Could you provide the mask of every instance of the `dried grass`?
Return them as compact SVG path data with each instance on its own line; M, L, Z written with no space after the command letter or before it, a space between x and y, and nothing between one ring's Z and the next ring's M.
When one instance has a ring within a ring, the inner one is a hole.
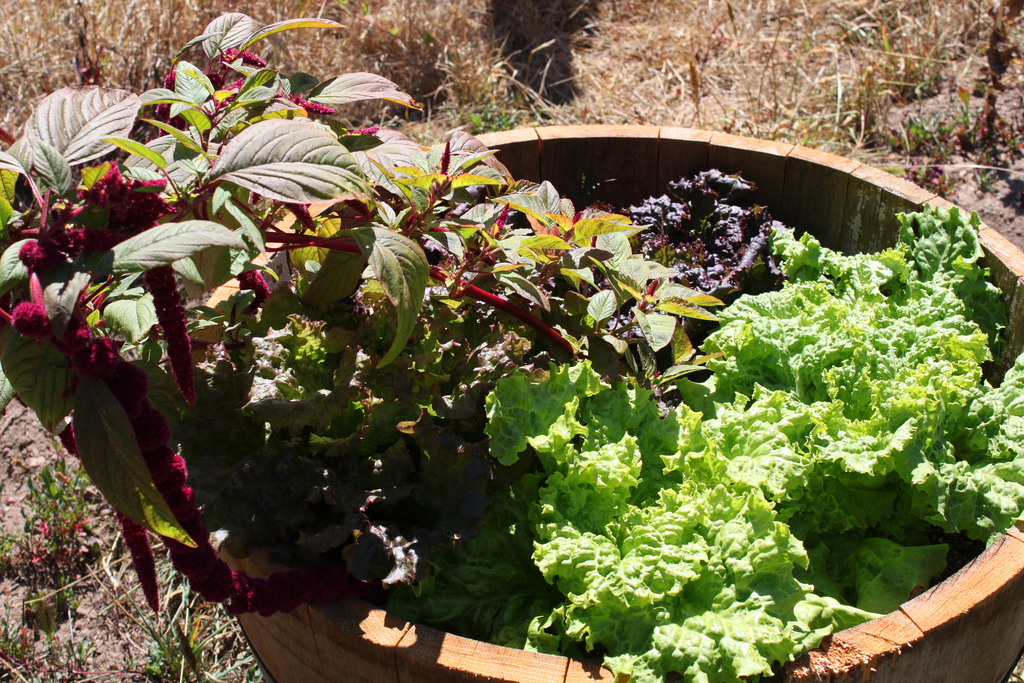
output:
M378 72L400 84L424 104L424 113L411 115L395 107L368 106L346 112L354 122L396 120L423 137L436 137L484 112L498 112L497 125L512 119L507 112L523 112L522 119L561 123L637 123L692 126L820 144L844 150L866 145L889 106L934 93L944 84L969 75L980 65L990 24L986 12L994 0L441 0L341 0L228 3L215 7L192 0L40 0L7 2L0 6L0 126L15 131L37 100L53 89L80 81L77 69L96 64L104 84L142 89L160 84L174 50L221 11L241 10L263 22L319 14L347 25L345 30L282 34L260 45L282 70L300 70L324 77L356 69Z

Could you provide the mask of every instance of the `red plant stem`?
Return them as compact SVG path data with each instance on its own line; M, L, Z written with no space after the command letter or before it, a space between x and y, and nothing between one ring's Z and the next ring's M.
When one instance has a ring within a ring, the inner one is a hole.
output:
M556 330L542 321L539 317L507 300L464 281L459 279L457 283L459 294L490 305L515 317L541 333L571 356L575 355L572 347L566 339ZM441 281L445 281L445 275L438 267L434 266L431 269L431 277Z

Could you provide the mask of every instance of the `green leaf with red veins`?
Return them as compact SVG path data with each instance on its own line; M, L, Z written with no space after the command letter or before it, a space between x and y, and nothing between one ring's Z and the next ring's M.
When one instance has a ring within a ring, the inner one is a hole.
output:
M221 245L245 251L246 245L238 235L218 224L210 221L193 220L176 223L168 223L156 226L117 245L113 250L112 270L114 274L141 272L192 256L209 247Z
M317 28L340 29L345 27L341 24L330 20L307 18L301 18L281 21L266 26L258 30L241 45L240 49L244 50L256 42L266 37L283 31L304 28Z
M313 89L307 99L320 104L331 106L346 104L358 101L381 99L394 102L413 108L419 107L410 95L400 90L396 84L376 74L358 72L341 75L318 85Z
M113 146L102 139L109 137L127 137L133 128L136 116L141 106L140 98L129 91L88 86L61 89L44 98L26 124L26 138L44 141L59 152L70 166L77 165L99 157L113 150Z
M270 199L287 202L312 203L349 198L366 198L370 193L355 160L331 133L316 126L297 121L262 121L243 131L223 148L220 157L211 169L209 179L230 181Z
M149 471L140 451L132 425L120 403L103 380L80 377L75 399L74 422L76 441L83 466L92 481L104 496L117 510L154 533L174 539L195 548L195 543L175 519L165 500L153 483Z
M44 427L53 433L72 407L72 400L67 394L73 373L66 358L50 344L38 345L36 339L20 336L12 327L6 326L0 339L0 366L21 400L34 411Z

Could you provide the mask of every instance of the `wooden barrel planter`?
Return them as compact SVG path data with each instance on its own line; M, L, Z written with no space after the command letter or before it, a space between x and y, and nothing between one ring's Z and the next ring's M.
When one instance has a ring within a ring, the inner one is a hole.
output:
M479 136L518 179L549 180L563 193L580 186L582 177L602 180L593 197L622 207L663 191L668 181L712 167L741 174L758 185L755 200L769 208L773 217L819 238L826 246L848 252L873 252L896 243L896 212L916 211L925 205L951 207L951 203L919 187L861 163L800 146L682 128L619 126L572 126L523 129ZM1000 683L1006 679L1024 645L1024 528L1019 524L956 574L883 617L833 635L820 647L787 666L774 682L910 683ZM577 683L614 680L597 660L579 660L503 648L411 624L359 600L341 600L264 618L252 614L240 617L246 634L270 675L279 683L379 682L384 683ZM981 239L995 283L1002 289L1009 316L1006 351L991 370L998 377L1024 348L1024 255L997 232L983 226ZM264 575L275 568L264 555L230 561L254 575Z

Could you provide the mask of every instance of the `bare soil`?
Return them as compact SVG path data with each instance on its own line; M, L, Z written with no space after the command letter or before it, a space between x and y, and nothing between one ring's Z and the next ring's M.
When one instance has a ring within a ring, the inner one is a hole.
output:
M110 681L146 681L138 665L148 646L126 603L135 580L111 518L111 510L101 504L98 492L92 490L86 495L98 504L96 517L88 520L77 550L81 554L73 575L62 578L27 546L12 548L10 565L0 567L0 632L31 644L20 661L0 661L0 681L38 680L43 681L97 680ZM15 400L0 420L0 533L19 537L23 532L30 502L29 480L39 475L43 468L67 457L30 411ZM40 597L52 607L57 629L49 640L38 619ZM25 538L30 543L45 531L37 528ZM63 587L71 596L66 602L54 593ZM56 656L46 656L53 647L63 651ZM68 665L51 669L55 663ZM16 676L11 678L7 675L12 669Z

